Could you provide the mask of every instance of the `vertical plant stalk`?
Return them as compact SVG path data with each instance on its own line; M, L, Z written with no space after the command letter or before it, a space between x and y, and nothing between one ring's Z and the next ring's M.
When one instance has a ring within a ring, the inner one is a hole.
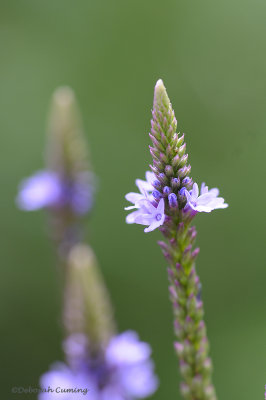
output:
M175 342L175 349L179 359L180 370L183 380L180 386L181 392L185 399L194 400L216 400L215 390L211 381L212 369L212 364L209 354L209 345L206 333L206 328L203 317L204 315L203 304L200 294L200 281L195 268L195 260L199 251L198 247L194 250L191 248L196 237L196 231L195 227L190 227L189 223L185 223L181 222L176 226L176 230L172 232L169 242L159 242L165 256L169 263L168 274L170 285L169 287L170 299L173 305L174 319L174 330L178 341Z
M188 157L184 135L177 132L177 123L174 112L162 80L158 80L155 87L150 136L152 143L150 147L153 163L150 167L153 172L146 171L146 181L136 179L136 185L141 193L130 192L124 197L132 204L126 210L135 210L126 216L126 222L130 224L134 223L149 226L143 230L147 233L159 228L167 240L159 242L169 266L168 272L170 284L170 297L174 311L174 322L175 332L178 340L174 345L180 361L180 368L183 379L181 390L183 397L188 400L216 400L215 390L211 381L212 365L209 355L209 348L203 316L203 306L200 294L200 282L195 269L195 262L199 249L192 250L196 235L195 227L191 226L191 222L198 212L208 213L216 209L221 209L229 207L219 195L219 190L215 188L209 190L205 183L202 183L200 192L197 184L190 178L191 167L188 163Z
M155 89L150 136L154 146L149 148L153 158L152 169L156 176L153 195L157 202L163 197L165 201L165 222L160 229L166 238L166 242L159 242L165 256L170 266L168 273L170 284L170 298L173 305L174 315L174 329L178 340L174 345L179 358L180 369L183 380L181 384L181 391L184 398L190 400L216 400L215 390L211 381L212 365L209 355L209 348L205 324L203 318L203 304L200 298L200 282L195 270L195 260L199 250L192 247L196 237L196 227L189 227L196 212L186 208L187 199L184 193L192 188L193 182L189 175L192 167L187 164L188 157L184 140L184 136L176 132L177 122L168 96L162 81L158 80Z

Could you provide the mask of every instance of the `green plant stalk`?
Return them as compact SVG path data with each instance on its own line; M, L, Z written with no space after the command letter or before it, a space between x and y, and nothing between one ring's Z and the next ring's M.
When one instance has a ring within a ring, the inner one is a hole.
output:
M197 247L194 251L192 247L196 237L196 228L190 225L190 221L181 222L176 221L169 221L166 232L167 242L159 242L164 254L170 266L168 270L170 299L173 305L174 319L174 329L177 340L175 343L175 349L178 356L182 380L180 387L183 397L188 400L217 400L215 390L211 380L212 370L212 364L209 354L209 345L206 333L206 328L203 317L204 316L203 303L200 297L200 281L195 268L195 260L199 252Z

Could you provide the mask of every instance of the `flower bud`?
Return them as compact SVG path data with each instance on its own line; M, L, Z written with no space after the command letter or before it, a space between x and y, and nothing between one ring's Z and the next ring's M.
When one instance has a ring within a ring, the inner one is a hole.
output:
M160 200L162 198L162 194L157 190L154 190L152 193L153 197L157 200Z
M177 197L174 193L171 193L168 197L169 204L170 208L178 208L178 204Z
M171 179L171 185L174 190L178 189L180 186L180 179L179 177L175 177Z
M166 176L171 177L169 176L173 176L174 173L173 168L171 165L166 165L165 170L165 172Z
M163 189L163 194L167 196L171 193L171 188L169 186L165 186Z

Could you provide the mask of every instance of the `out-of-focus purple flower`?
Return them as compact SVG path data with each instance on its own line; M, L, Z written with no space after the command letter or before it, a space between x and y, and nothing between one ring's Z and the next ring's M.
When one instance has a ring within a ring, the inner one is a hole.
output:
M150 358L151 353L151 349L149 345L144 342L140 342L136 333L132 331L128 331L112 338L107 348L106 353L106 358L107 362L111 365L125 365L125 366L143 362Z
M20 208L27 211L31 211L36 210L41 208L50 207L59 204L62 194L62 189L60 184L60 180L58 176L55 172L43 170L38 172L32 176L22 181L19 187L19 193L17 197L17 203Z
M80 366L86 356L87 351L88 347L88 342L87 338L84 334L80 333L74 333L76 334L72 334L65 339L63 343L63 349L64 353L66 356L67 361L71 368L75 369L79 369Z
M201 186L201 192L199 196L199 189L197 183L194 183L191 191L187 191L184 187L181 191L181 195L186 195L187 203L185 209L189 208L197 212L210 212L216 209L220 209L227 208L228 204L224 203L224 199L222 197L218 197L219 193L219 189L215 188L208 190L208 186L206 186L203 182Z
M129 331L113 337L110 341L103 356L98 359L84 359L84 352L81 356L81 361L79 366L75 368L69 367L61 363L54 365L50 371L44 374L41 378L41 387L44 392L39 395L39 400L58 400L56 399L71 400L85 398L92 400L128 400L141 399L151 395L157 389L158 383L157 377L154 374L154 366L150 358L151 352L150 346L146 343L140 342L136 332ZM55 393L57 387L73 389L83 389L84 393ZM46 391L49 387L55 391L53 392ZM70 345L71 341L69 341L68 346ZM74 352L76 355L76 348Z
M161 199L158 204L154 200L156 197L157 190L154 190L153 183L155 182L156 178L154 173L147 171L146 174L146 181L138 179L136 180L136 184L140 192L141 193L136 193L132 192L128 193L124 198L135 205L126 207L125 206L125 210L138 209L130 214L126 217L126 222L130 224L134 223L149 226L143 230L146 232L150 232L154 230L163 224L165 219L164 208L164 199Z
M63 178L54 171L43 170L22 181L19 188L19 192L16 201L19 207L24 210L29 211L37 210L43 208L62 208L66 206L70 207L75 214L80 215L84 215L91 209L93 202L94 187L92 182L93 180L92 174L87 172L81 172L73 179L71 181Z
M81 400L85 399L92 400L99 400L99 397L97 396L97 392L94 381L91 376L84 371L73 370L63 363L54 363L52 367L51 371L46 373L41 377L40 384L42 392L39 394L38 399L41 400Z
M82 172L78 174L70 187L71 194L70 195L70 203L74 212L79 215L83 215L90 211L92 207L94 200L94 175L90 172Z

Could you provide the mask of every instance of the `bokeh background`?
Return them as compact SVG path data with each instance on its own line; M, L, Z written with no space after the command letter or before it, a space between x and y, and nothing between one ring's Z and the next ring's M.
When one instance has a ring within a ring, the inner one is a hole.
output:
M218 186L230 207L210 214L197 216L198 244L202 247L197 266L202 281L208 330L215 369L214 378L220 399L262 399L266 382L266 306L265 203L266 103L266 4L264 0L189 1L185 0L116 0L110 1L70 0L0 0L0 110L1 248L0 310L1 320L1 397L8 399L35 398L34 395L11 395L12 386L37 386L39 377L54 360L61 359L60 293L57 281L54 249L46 234L45 213L24 213L17 210L14 203L18 183L22 178L43 167L46 120L51 94L57 86L69 84L76 92L82 112L95 170L101 182L95 212L87 227L110 289L120 330L136 329L143 339L151 343L161 385L153 400L179 399L177 362L173 350L172 314L168 299L166 265L156 242L160 237L160 232L144 234L141 226L125 225L124 194L133 190L135 177L143 178L151 159L148 149L153 88L158 77L163 79L175 110L180 130L185 132L194 181L206 181L211 187Z

